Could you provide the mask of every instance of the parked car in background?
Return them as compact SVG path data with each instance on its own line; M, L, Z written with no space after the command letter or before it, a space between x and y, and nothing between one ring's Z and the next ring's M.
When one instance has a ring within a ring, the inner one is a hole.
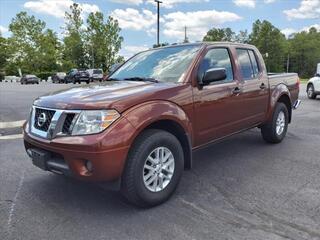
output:
M52 82L55 83L65 83L65 81L66 73L62 72L58 72L52 75Z
M71 89L40 97L35 100L29 120L23 127L24 145L35 166L45 170L79 179L106 185L109 181L113 189L118 188L130 202L143 207L150 207L166 201L176 189L184 170L192 167L192 152L234 134L256 127L260 128L263 139L270 143L280 143L285 137L293 115L293 110L299 106L298 94L300 81L297 73L275 74L268 76L264 61L257 48L251 45L231 43L197 43L172 46L149 50L138 54L126 62L111 75L108 82L99 86ZM272 146L268 151L276 151ZM266 151L270 145L265 145Z
M15 76L5 76L4 81L7 82L20 82L20 79L22 78Z
M52 82L52 78L53 77L49 76L46 81L47 82Z
M37 76L33 75L26 74L25 76L24 74L20 81L21 84L39 84L40 79Z
M307 95L309 99L314 99L318 96L316 95L320 95L320 63L318 63L317 68L317 70L315 76L308 81L307 86Z
M72 82L73 84L77 83L86 82L88 85L90 81L89 73L84 69L79 69L81 70L76 69L72 69L67 75L65 78L65 83L69 83Z
M89 73L90 81L100 81L100 83L103 79L103 70L101 69L88 69L87 72Z

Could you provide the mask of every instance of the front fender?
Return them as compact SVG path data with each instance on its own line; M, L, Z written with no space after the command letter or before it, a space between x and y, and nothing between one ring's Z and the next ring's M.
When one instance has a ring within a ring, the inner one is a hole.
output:
M157 100L155 101L149 101L135 106L126 111L123 115L132 125L136 130L134 138L140 134L146 127L155 122L163 120L169 120L174 121L180 125L189 136L193 140L192 124L188 116L184 110L176 104L169 101L161 100Z

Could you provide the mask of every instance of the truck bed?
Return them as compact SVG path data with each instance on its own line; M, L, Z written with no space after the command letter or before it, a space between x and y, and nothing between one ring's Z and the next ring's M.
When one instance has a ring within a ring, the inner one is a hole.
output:
M291 103L292 105L298 100L299 90L300 81L299 77L297 73L268 73L268 76L271 93L278 85L283 84L287 86L290 92L291 99Z

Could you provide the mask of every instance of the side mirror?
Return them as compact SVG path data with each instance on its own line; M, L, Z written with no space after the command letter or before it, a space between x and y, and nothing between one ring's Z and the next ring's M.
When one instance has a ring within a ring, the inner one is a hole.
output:
M207 85L211 83L211 82L222 81L220 80L225 80L227 76L226 73L226 69L224 68L211 68L206 71L201 82L199 83L202 85Z

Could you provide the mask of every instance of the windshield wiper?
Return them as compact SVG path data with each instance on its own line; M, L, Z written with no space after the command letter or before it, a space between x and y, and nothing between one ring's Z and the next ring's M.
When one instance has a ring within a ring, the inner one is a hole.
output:
M121 79L113 78L107 78L107 81L119 81Z
M139 77L132 77L128 78L124 78L124 80L131 81L147 81L151 82L158 83L159 81L153 78Z

